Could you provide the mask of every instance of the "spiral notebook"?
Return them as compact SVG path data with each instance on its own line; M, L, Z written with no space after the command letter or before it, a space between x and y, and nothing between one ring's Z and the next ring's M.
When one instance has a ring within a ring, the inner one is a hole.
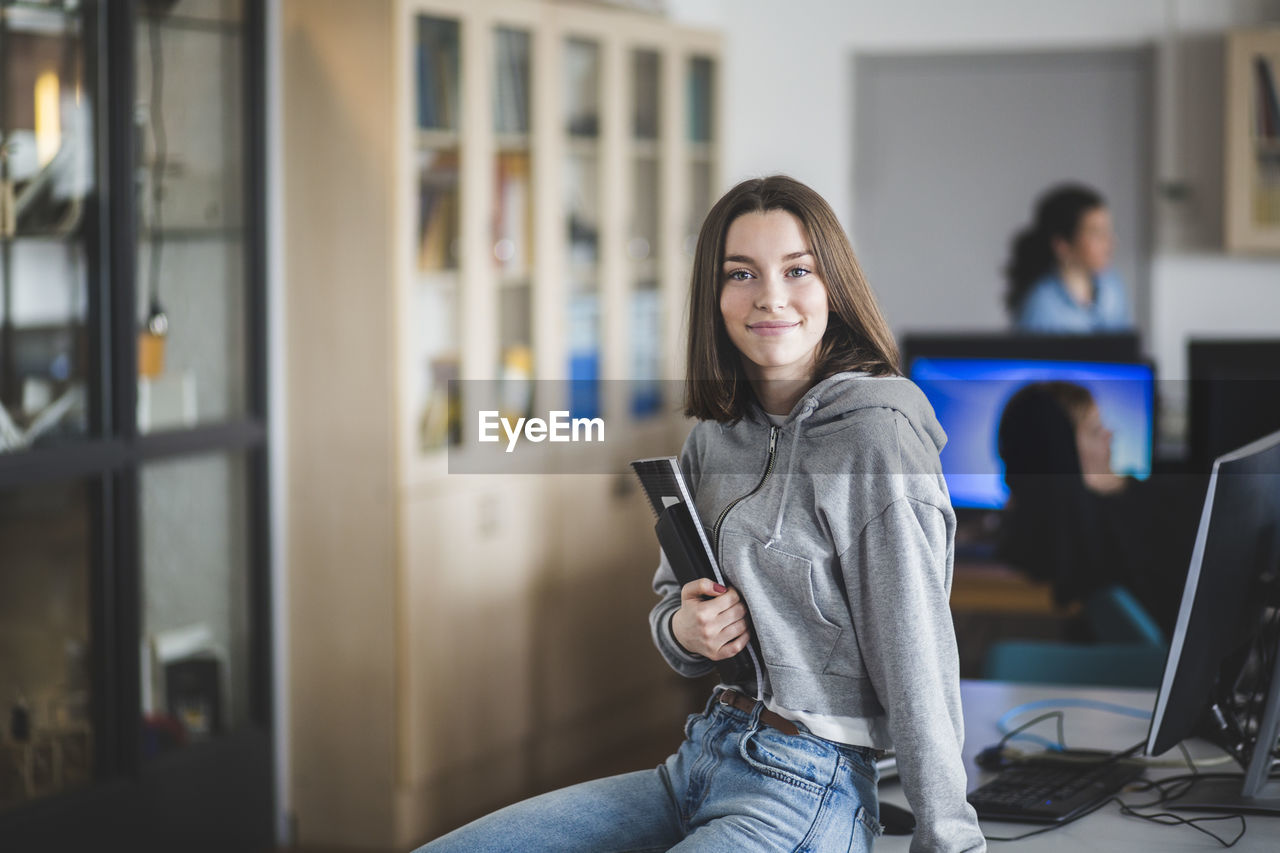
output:
M712 547L696 514L691 494L680 470L677 458L671 456L635 460L630 463L644 490L656 520L655 529L660 545L677 580L682 586L700 578L708 578L722 585L728 585L718 566ZM758 645L754 633L747 647L732 658L718 662L718 669L725 684L742 685L754 682L758 695L762 681Z

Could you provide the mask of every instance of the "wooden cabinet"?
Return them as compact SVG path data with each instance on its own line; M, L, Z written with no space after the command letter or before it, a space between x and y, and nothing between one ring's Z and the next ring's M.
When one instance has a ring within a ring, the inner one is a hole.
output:
M1227 39L1224 223L1226 248L1230 251L1280 253L1280 26L1267 29L1233 32Z
M286 0L283 15L290 633L291 797L302 843L403 847L512 800L573 779L603 753L658 731L678 734L688 694L651 647L646 620L657 553L650 518L624 467L628 458L677 452L686 430L673 380L682 374L684 306L695 231L720 186L716 84L719 37L675 26L662 17L580 3L437 0ZM550 474L450 472L463 429L476 429L467 390L502 380L523 414L546 393L610 424L609 466Z

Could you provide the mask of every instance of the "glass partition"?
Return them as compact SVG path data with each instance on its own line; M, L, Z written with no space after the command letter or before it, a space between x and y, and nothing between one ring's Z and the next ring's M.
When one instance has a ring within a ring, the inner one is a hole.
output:
M138 380L137 413L140 434L243 419L247 410L247 272L246 265L244 81L246 40L241 2L214 3L140 4L136 35L135 122L138 139L138 215L137 274Z
M153 756L220 736L247 723L250 715L247 472L243 454L225 453L151 464L141 470L142 579L141 698L144 756Z
M0 810L29 800L63 792L90 782L94 774L94 740L90 669L92 659L90 601L91 510L87 484L75 483L0 489L0 653Z
M89 368L87 231L85 225L94 183L96 149L94 128L96 107L86 77L83 9L76 3L0 3L0 207L0 454L85 436L89 429L86 400Z

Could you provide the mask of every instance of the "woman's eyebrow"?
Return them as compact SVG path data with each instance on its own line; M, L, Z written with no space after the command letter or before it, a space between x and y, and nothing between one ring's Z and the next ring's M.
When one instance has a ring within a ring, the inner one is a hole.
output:
M754 259L744 255L726 255L724 259L724 263L744 263L751 264L755 263ZM784 256L781 260L787 261L806 256L811 256L812 252L807 249L802 251L794 252Z

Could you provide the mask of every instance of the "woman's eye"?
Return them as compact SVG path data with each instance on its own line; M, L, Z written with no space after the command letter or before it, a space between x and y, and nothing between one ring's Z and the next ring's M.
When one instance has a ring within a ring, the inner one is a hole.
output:
M788 271L789 276L797 278L809 275L811 271L802 267L797 267Z
M726 277L727 279L735 281L743 281L749 279L751 274L744 270L738 269L740 270L734 270L728 273Z

